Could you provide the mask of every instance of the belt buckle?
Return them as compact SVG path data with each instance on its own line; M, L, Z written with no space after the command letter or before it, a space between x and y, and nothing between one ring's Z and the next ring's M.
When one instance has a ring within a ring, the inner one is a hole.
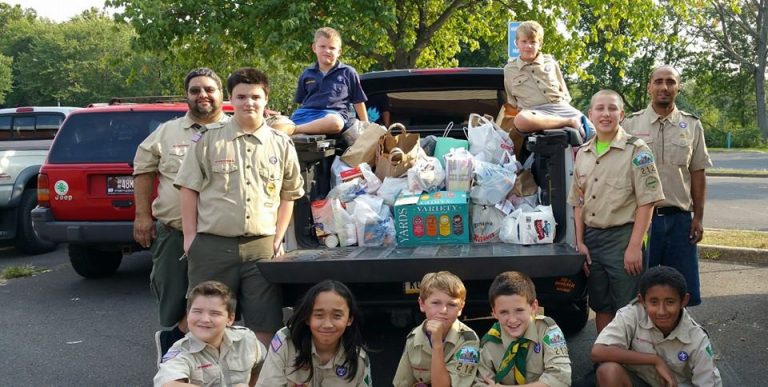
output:
M664 207L655 207L654 210L656 216L664 216L666 215L662 213L661 210Z

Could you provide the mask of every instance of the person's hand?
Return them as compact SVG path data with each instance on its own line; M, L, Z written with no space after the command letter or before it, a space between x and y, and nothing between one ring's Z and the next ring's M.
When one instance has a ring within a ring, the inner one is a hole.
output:
M434 348L436 342L442 345L443 337L443 322L436 320L428 320L425 327L426 331L429 335Z
M184 254L188 256L189 250L195 238L195 235L193 235L189 236L185 234L184 237L183 246Z
M285 254L284 250L283 245L280 241L275 241L273 245L274 257L278 258Z
M662 385L666 387L678 387L677 380L672 372L666 363L662 358L658 357L654 365L657 375L660 380Z
M483 378L483 382L489 387L494 387L501 386L495 382L491 376L487 375L483 375L482 378Z
M578 252L586 255L586 257L585 261L583 265L583 270L586 276L589 276L591 272L590 267L592 263L591 256L588 247L583 243L577 243L576 248Z
M154 226L154 222L150 214L140 215L136 214L133 227L133 236L135 241L144 248L149 248L151 244L152 240L156 238L156 230Z
M701 220L693 219L690 227L689 234L689 243L693 244L697 244L702 240L703 236L703 226Z
M643 268L642 251L642 247L634 248L628 246L624 254L624 268L627 273L633 276L641 275Z

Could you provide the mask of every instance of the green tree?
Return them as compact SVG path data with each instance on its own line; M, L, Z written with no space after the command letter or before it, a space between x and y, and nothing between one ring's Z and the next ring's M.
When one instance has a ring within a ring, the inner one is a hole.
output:
M0 53L13 58L13 88L7 97L7 105L53 105L57 104L84 105L89 103L105 101L115 96L152 95L167 94L174 89L168 74L164 73L157 57L142 51L136 51L131 48L131 42L135 35L131 27L118 23L95 9L91 9L65 23L54 23L47 20L24 18L8 22L7 28L0 32Z
M701 9L699 16L698 32L714 48L723 54L730 64L752 74L755 97L757 123L763 139L768 139L768 117L766 113L766 95L765 91L766 69L768 62L768 0L712 0L707 2L707 6Z
M11 89L12 85L12 69L11 71L12 58L0 54L0 106L5 102L5 98L7 94Z
M632 54L635 50L633 43L639 38L655 36L656 21L664 10L653 0L585 0L545 0L538 2L519 0L424 0L420 1L388 0L355 1L351 0L320 0L309 2L286 2L279 0L166 0L158 1L108 0L108 5L125 9L117 18L132 23L139 36L139 43L144 47L172 47L191 50L229 47L238 52L255 52L261 58L278 57L288 62L311 62L312 56L309 48L314 29L327 24L336 28L343 34L344 57L360 70L426 67L452 67L458 64L456 57L462 49L474 52L483 44L493 48L491 63L505 60L506 21L534 19L543 24L548 32L544 48L557 56L566 67L580 73L585 51L585 43L606 37L609 52ZM577 30L584 9L591 9L596 17L595 22L585 30ZM682 1L674 0L677 7L687 8ZM624 23L623 33L618 33L620 21ZM188 47L190 39L200 44Z

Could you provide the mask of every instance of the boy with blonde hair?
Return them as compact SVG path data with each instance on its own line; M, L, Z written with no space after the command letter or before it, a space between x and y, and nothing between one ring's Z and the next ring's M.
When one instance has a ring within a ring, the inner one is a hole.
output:
M511 59L504 68L504 78L508 104L518 110L514 120L514 125L517 130L524 133L567 127L578 129L583 136L588 128L591 133L593 126L582 113L570 105L571 97L558 64L552 56L540 52L544 35L543 27L535 21L525 21L518 26L516 34L516 44L520 53L519 57ZM587 124L589 128L582 126Z
M469 327L457 320L464 306L466 297L466 288L458 277L447 271L425 274L420 284L419 307L426 317L425 321L410 332L407 338L404 352L399 363L393 383L395 387L408 387L424 385L439 386L466 387L471 386L475 377L479 360L479 341L475 332Z
M315 32L312 50L315 54L317 59L316 63L306 68L299 78L295 98L295 102L302 105L293 114L290 119L297 125L294 134L339 134L349 123L348 104L353 104L358 120L363 121L368 121L365 104L367 98L361 86L359 77L355 69L339 61L342 43L340 34L335 29L328 27L322 27Z
M522 272L510 271L499 274L492 283L489 290L489 297L492 309L492 314L497 321L481 340L480 361L479 370L475 383L475 387L519 385L558 387L566 387L571 385L571 364L565 339L563 333L554 320L546 316L536 315L538 308L535 286L530 278Z

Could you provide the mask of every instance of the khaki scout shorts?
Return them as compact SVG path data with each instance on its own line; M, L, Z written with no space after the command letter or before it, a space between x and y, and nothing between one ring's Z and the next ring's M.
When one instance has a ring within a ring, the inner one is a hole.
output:
M619 309L626 305L637 296L639 276L633 276L624 271L624 254L632 234L633 222L626 225L602 229L587 227L584 233L584 242L589 250L592 262L588 279L589 306L596 312L601 313L614 313ZM643 270L647 269L647 259L643 248Z
M186 312L186 296L188 288L187 269L187 259L179 259L183 254L183 235L181 231L165 225L158 221L156 225L156 238L152 243L150 250L152 254L153 265L150 275L150 287L158 302L160 326L171 327L177 324L184 316Z
M189 250L188 258L189 290L201 282L215 280L226 284L237 297L239 309L241 310L245 326L256 332L274 332L282 327L282 292L279 286L265 281L256 264L259 260L272 258L274 254L273 247L274 236L244 237L225 237L202 233L198 233Z

